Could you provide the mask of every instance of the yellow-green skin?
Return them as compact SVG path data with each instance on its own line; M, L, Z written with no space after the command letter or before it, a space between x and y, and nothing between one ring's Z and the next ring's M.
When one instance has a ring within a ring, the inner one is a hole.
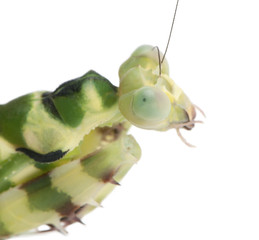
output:
M145 45L138 48L126 62L119 68L120 84L119 89L113 85L106 79L94 71L90 71L80 78L66 82L60 86L53 92L37 92L26 95L0 106L0 240L36 229L40 226L45 224L62 232L66 226L78 221L87 213L100 205L101 201L110 193L131 167L135 163L139 160L141 153L140 148L132 136L126 134L131 124L143 128L163 131L173 127L177 124L187 122L195 118L195 111L190 101L182 91L168 76L168 67L166 61L162 65L162 73L159 74L159 64L157 58L157 52L150 46ZM153 105L153 100L143 107L139 89L146 94L146 88L158 102ZM157 106L159 109L153 113Z

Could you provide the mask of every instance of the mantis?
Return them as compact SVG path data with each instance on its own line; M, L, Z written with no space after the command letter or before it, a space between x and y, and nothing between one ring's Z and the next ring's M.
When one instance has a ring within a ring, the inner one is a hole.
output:
M164 55L157 47L142 45L136 49L126 61L120 66L119 73L120 83L119 87L114 86L110 81L92 69L81 77L65 82L53 91L39 91L22 96L0 106L0 239L6 239L33 230L37 232L37 228L43 225L49 226L49 230L55 230L65 233L66 227L76 222L81 222L81 218L99 206L104 198L115 188L130 169L140 159L141 149L133 136L126 134L131 125L141 128L150 130L165 131L175 128L182 141L191 146L181 135L180 129L184 128L190 130L200 121L195 121L196 107L182 90L169 76L169 67Z

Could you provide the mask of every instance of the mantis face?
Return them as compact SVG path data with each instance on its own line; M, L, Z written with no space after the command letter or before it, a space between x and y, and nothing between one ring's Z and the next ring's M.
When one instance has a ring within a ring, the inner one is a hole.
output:
M136 49L128 60L125 61L121 66L119 72L120 79L119 96L119 107L121 112L127 120L137 127L154 130L163 131L173 128L176 128L179 134L179 128L183 128L190 129L194 127L196 114L195 107L184 92L174 82L169 76L168 65L166 59L163 63L159 63L159 54L155 47L144 45Z

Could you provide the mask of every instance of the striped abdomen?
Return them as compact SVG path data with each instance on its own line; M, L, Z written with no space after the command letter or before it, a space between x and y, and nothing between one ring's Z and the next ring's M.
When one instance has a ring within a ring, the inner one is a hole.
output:
M0 238L6 237L21 233L38 227L44 224L46 224L60 231L64 231L63 227L77 221L101 202L127 172L130 168L140 157L140 148L132 137L126 135L121 124L113 128L103 128L94 131L102 137L101 148L92 153L69 162L58 167L40 176L18 186L11 188L0 195Z

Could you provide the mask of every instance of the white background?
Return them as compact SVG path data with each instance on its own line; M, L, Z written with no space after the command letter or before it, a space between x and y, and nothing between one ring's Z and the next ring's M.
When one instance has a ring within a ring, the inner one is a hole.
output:
M143 154L140 162L130 171L121 184L103 203L104 208L99 209L84 218L87 226L76 225L68 229L70 233L66 238L57 233L21 239L86 239L90 240L111 239L115 240L142 239L187 240L197 239L202 240L259 239L259 176L258 131L259 106L258 88L259 76L258 68L259 60L259 8L257 0L181 0L173 34L167 57L171 69L171 76L184 90L195 104L201 107L206 113L205 124L196 126L191 132L181 131L188 141L196 145L195 149L189 148L182 143L173 130L163 133L141 130L134 127L131 131L141 146ZM142 44L158 45L164 51L172 19L175 4L175 0L123 0L68 1L2 0L0 4L0 102L4 103L20 95L37 90L53 90L64 81L80 76L92 68L109 79L115 86L119 83L117 72L120 65L136 47Z

